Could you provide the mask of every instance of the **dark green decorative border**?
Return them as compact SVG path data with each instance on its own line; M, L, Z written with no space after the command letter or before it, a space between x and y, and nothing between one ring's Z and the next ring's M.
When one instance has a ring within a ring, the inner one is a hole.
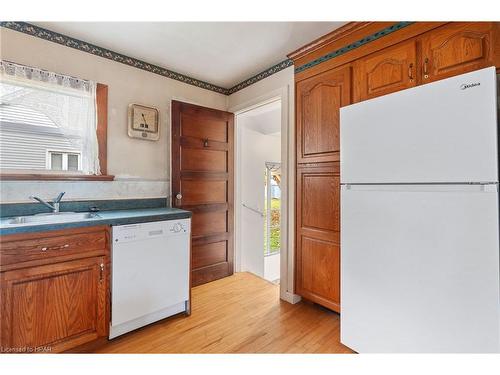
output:
M228 89L200 80L181 74L159 66L145 62L141 60L123 55L119 53L67 36L24 22L7 22L1 21L0 26L34 36L43 39L98 56L134 67L188 84L223 94L228 95Z
M127 65L169 78L201 88L226 95L232 94L276 73L293 65L292 59L287 59L261 72L238 84L228 89L172 71L168 69L100 47L65 35L61 34L24 22L0 21L0 26L56 43ZM339 56L368 43L401 29L414 23L415 22L399 22L350 44L303 65L295 68L295 74L315 66L323 62Z
M361 39L339 49L329 53L314 60L305 64L295 68L295 73L298 73L315 66L321 63L351 51L364 45L394 32L410 25L415 22L400 22L392 25L384 29L380 30L373 34L367 36Z
M236 85L227 90L229 95L251 85L278 72L288 67L293 65L293 61L291 59L287 59L267 69Z

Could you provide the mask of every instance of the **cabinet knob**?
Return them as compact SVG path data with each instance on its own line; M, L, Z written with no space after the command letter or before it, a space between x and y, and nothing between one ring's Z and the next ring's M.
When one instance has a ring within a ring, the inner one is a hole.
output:
M177 200L181 200L183 197L181 193L180 192L176 194L176 198Z

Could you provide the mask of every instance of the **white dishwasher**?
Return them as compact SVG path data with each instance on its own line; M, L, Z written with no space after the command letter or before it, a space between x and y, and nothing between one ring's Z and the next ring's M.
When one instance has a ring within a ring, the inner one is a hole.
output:
M112 264L111 299L111 318L109 338L111 339L146 325L184 311L189 312L190 232L190 219L182 219L117 226L112 227L112 249L111 260Z

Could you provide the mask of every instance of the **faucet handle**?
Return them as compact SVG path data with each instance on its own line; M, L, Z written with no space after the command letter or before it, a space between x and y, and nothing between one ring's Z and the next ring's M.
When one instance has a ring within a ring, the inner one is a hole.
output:
M59 203L64 195L65 193L66 192L62 192L57 196L58 197L54 199L54 203Z

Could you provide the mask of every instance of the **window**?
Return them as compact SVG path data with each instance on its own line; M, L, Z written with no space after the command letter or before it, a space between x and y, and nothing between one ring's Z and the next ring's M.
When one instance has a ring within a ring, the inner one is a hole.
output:
M75 177L98 177L106 173L106 147L107 87L93 82L20 65L0 60L0 167L2 178L16 176L54 176L56 180L65 175Z
M55 171L71 171L75 172L81 170L80 153L72 153L53 151L49 151L47 159L47 169Z
M281 164L276 162L266 162L265 179L265 207L264 215L265 219L264 238L264 252L265 256L271 255L280 252L281 232Z

